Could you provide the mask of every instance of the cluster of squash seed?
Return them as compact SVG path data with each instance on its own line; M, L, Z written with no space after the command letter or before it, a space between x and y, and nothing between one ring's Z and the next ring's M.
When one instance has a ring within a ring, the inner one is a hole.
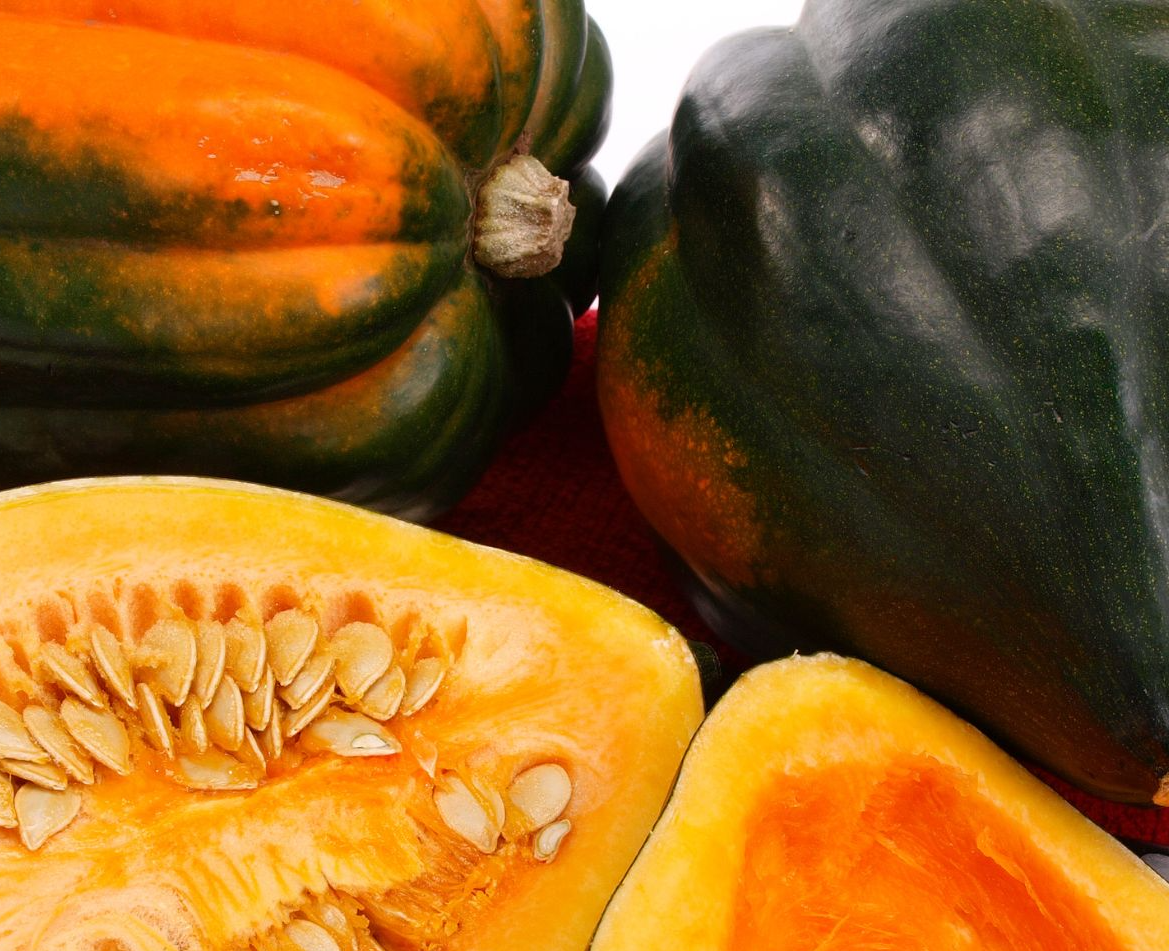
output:
M378 624L352 620L326 637L312 613L289 607L263 623L236 616L226 622L179 617L157 620L134 645L124 643L106 626L94 622L68 646L44 640L34 662L34 675L42 685L53 685L55 701L27 703L20 711L0 700L0 828L17 828L24 845L32 851L73 822L82 807L80 787L97 782L97 764L123 776L132 770L132 730L166 757L175 780L192 790L214 791L254 789L292 741L300 754L329 753L347 757L390 756L403 749L387 725L394 717L411 717L435 696L466 639L465 618L430 626L430 651L420 657L416 647L399 659L392 636ZM561 817L573 790L565 768L555 763L537 764L516 775L504 795L472 779L470 786L454 771L438 772L436 749L419 761L434 783L434 805L446 826L485 854L494 852L506 825L510 838L530 834L535 858L551 862L571 825Z

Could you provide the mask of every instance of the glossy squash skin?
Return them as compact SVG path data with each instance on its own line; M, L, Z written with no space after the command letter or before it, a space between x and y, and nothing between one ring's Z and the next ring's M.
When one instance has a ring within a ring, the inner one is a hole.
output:
M824 654L771 662L750 670L717 704L691 744L669 803L645 847L608 906L591 951L802 949L930 951L1009 947L1015 951L1153 951L1169 943L1169 886L1122 845L1094 825L974 729L903 682L854 659Z
M0 572L6 580L0 603L0 944L7 951L289 951L319 948L584 949L607 901L658 816L703 710L698 674L686 642L658 617L607 588L530 560L473 545L338 502L218 480L126 478L70 481L0 494Z
M593 299L597 214L583 214L560 266L521 295L471 258L479 184L518 149L571 183L577 205L603 203L606 187L587 164L607 128L611 67L603 37L578 0L463 0L437 5L407 0L354 4L301 0L276 10L264 3L8 0L0 3L0 33L6 50L0 98L0 481L8 485L86 474L164 472L223 475L289 485L425 519L453 503L485 467L502 434L560 381L571 354L571 318ZM520 336L529 364L513 359Z
M1169 9L1160 3L1063 0L1030 3L810 0L797 27L753 31L716 45L690 75L669 132L646 148L610 200L602 266L599 388L612 449L630 492L687 570L697 602L723 634L759 657L817 644L858 654L941 698L1018 751L1098 794L1149 802L1169 771L1169 555L1165 547L1169 381L1163 314L1169 297L1164 168L1168 157Z

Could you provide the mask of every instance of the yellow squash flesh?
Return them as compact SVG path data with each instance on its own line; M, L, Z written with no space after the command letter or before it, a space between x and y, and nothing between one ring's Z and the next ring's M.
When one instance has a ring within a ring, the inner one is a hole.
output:
M25 760L0 759L23 816L0 831L0 949L16 951L375 951L379 948L581 949L664 802L685 748L703 713L698 676L685 642L662 620L614 592L556 569L332 502L242 484L188 479L118 479L65 483L0 494L0 701L36 728L56 755L37 765L0 707L0 740ZM119 761L116 728L93 744L113 765L87 754L85 742L61 793L23 776L38 765L55 768L66 745L46 729L54 713L83 741L86 724L121 723L127 745ZM320 628L310 655L299 647L306 623ZM308 723L285 737L272 729L299 716Z
M1129 852L966 724L909 686L861 662L825 654L774 662L749 671L720 701L694 739L665 812L603 917L591 951L754 951L973 951L1152 951L1169 947L1169 886Z

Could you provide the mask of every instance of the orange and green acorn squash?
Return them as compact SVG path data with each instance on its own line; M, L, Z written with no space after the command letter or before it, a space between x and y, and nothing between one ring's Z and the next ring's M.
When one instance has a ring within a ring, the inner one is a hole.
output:
M1169 884L978 732L908 685L858 660L822 654L772 662L749 671L720 700L692 742L666 810L604 915L590 951L719 951L723 949L787 951L953 951L1008 948L1014 951L1157 951L1169 946Z
M698 673L686 642L657 616L607 588L539 563L457 540L362 509L267 487L174 477L80 480L0 493L0 946L6 951L396 951L408 948L583 951L612 892L659 814L703 709Z
M505 429L541 403L560 382L570 357L572 317L593 299L602 181L587 164L607 126L611 68L603 37L578 0L380 0L358 3L303 0L282 4L213 0L0 0L0 442L0 485L79 475L154 472L212 474L283 484L425 519L452 504L481 473Z
M726 637L760 658L818 646L860 656L926 690L1018 752L1095 793L1123 800L1169 803L1169 338L1169 224L1165 170L1169 164L1169 5L1138 0L808 0L797 26L750 31L714 46L688 77L669 131L646 148L613 193L604 228L598 356L600 398L613 453L630 492L685 569L701 611Z

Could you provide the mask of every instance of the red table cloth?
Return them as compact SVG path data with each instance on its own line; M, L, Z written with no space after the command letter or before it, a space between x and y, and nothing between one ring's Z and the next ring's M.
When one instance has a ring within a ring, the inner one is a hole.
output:
M685 637L717 645L717 640L676 588L648 527L624 489L607 449L596 399L594 376L596 313L591 311L577 322L574 361L564 388L528 427L511 438L476 488L458 506L435 523L435 528L466 539L528 555L594 579L640 601L678 628ZM1169 847L1169 809L1126 806L1097 800L1037 770L1039 775L1095 822L1141 849L1141 842ZM730 675L747 661L721 645L719 653Z

